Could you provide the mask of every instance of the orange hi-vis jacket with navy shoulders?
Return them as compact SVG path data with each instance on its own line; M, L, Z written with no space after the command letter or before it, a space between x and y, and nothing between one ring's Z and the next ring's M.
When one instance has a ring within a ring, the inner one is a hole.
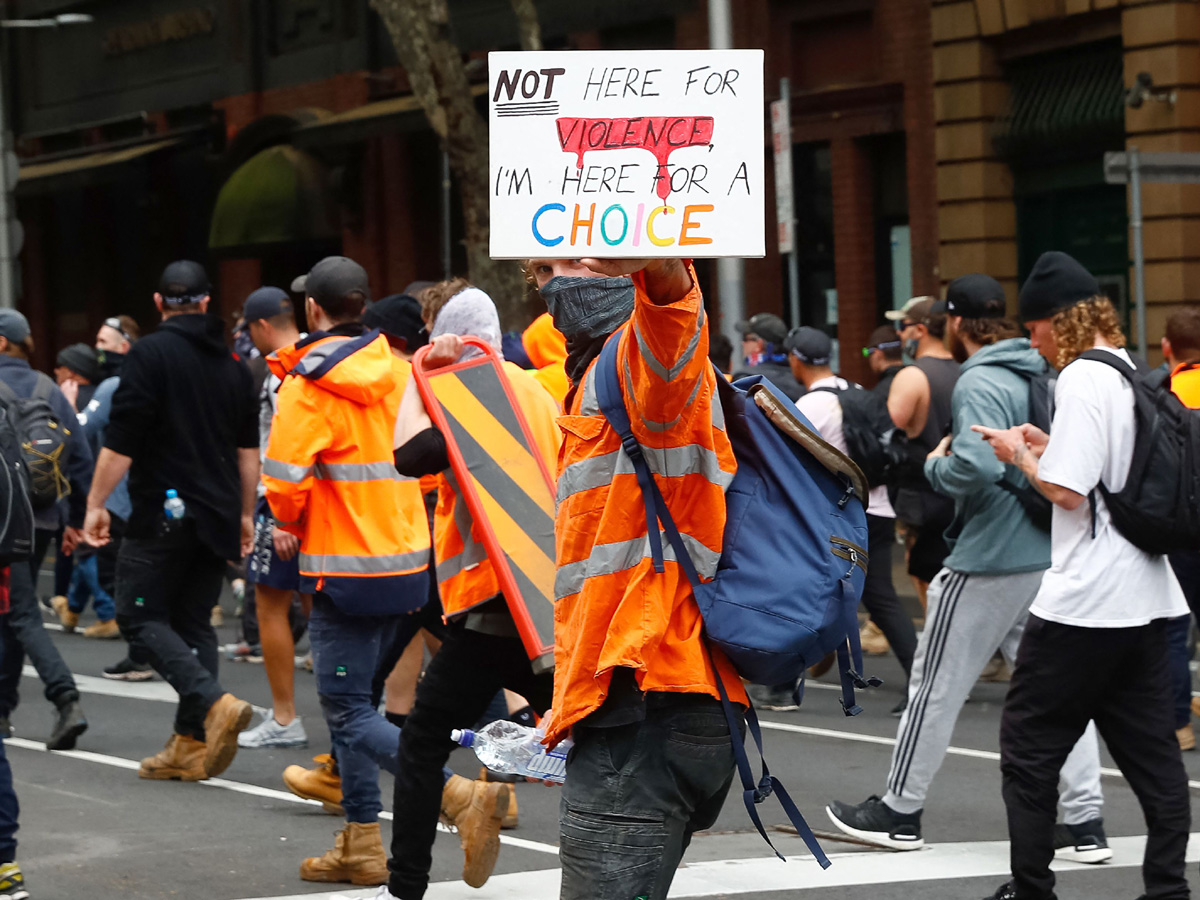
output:
M439 492L435 520L436 568L444 614L449 619L495 597L500 591L499 583L478 529L465 502L459 495L457 482L452 470L448 470L439 476ZM502 368L531 433L536 451L540 452L549 472L554 473L561 435L556 423L559 410L556 402L532 376L511 362L505 361ZM486 441L486 423L462 423L482 441ZM541 479L542 475L536 472L529 477Z
M386 340L373 331L359 336L317 333L268 357L270 369L283 380L278 395L278 407L263 465L263 480L270 509L282 528L301 537L299 563L303 589L323 591L343 611L365 614L403 613L420 606L427 595L431 544L427 514L418 481L400 476L394 467L392 442L395 422L411 365L393 356Z
M558 420L564 436L558 467L556 537L558 570L556 575L554 712L546 741L551 744L606 700L614 667L630 667L642 691L697 693L718 697L712 659L733 702L749 702L734 668L718 650L706 647L701 616L690 585L664 536L665 572L656 574L651 560L643 498L635 473L618 436L598 409L594 362L567 401L567 413ZM631 320L619 338L619 378L632 427L702 580L713 578L722 549L726 514L725 492L737 470L708 356L708 337L701 293L692 271L693 289L672 305L657 306L646 296L642 272L633 276L637 295Z

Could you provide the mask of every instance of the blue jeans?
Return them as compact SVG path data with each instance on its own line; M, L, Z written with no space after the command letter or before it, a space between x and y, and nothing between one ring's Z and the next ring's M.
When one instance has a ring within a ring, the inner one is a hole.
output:
M371 702L372 683L380 655L390 644L403 616L360 616L344 614L324 593L318 592L314 596L309 628L319 698L328 726L342 781L343 802L347 823L375 823L382 808L378 773L381 767L394 774L397 770L400 729L386 720Z
M115 615L114 598L102 587L99 580L98 557L94 552L76 559L71 577L67 596L69 609L76 613L82 613L86 607L90 597L93 601L94 609L99 620L105 622L113 620Z

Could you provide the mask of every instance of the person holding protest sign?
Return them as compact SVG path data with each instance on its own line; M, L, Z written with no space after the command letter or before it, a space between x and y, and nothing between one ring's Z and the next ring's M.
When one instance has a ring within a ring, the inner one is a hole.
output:
M672 558L659 573L643 550L648 535L642 494L632 476L618 470L620 438L599 409L595 362L606 341L618 331L622 392L638 440L679 464L657 480L701 578L712 578L722 545L726 513L724 493L736 467L716 391L716 374L708 359L708 335L703 300L689 260L667 259L532 259L527 265L568 347L567 371L573 386L558 424L565 434L558 481L555 696L546 739L551 747L570 734L575 742L567 767L560 826L561 900L629 900L636 897L664 898L693 833L713 825L731 784L735 765L730 729L719 699L714 663L735 704L749 702L735 671L718 649L706 647L699 610L688 580Z

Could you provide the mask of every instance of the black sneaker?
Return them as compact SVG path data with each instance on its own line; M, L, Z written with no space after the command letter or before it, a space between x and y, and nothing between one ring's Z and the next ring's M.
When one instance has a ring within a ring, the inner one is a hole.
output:
M796 698L795 686L785 685L768 686L764 685L749 685L747 691L756 709L775 711L793 711L799 709L799 704Z
M906 694L900 701L890 712L891 717L901 718L908 707L908 699Z
M1113 854L1108 845L1101 817L1078 825L1056 824L1054 834L1055 858L1087 864L1097 864L1105 862L1112 858Z
M1003 884L992 894L982 900L1016 900L1017 894L1013 884L1011 881Z
M65 701L60 707L55 726L46 744L47 750L73 750L77 740L89 727L78 699Z
M4 740L14 735L14 729L8 715L0 715L0 740Z
M136 664L128 656L116 663L103 669L103 677L113 680L136 682L153 680L155 676L151 667L147 664Z
M920 849L923 845L920 824L921 813L903 814L895 812L878 797L873 795L857 806L834 801L826 809L827 814L836 827L850 836L892 849L904 851Z

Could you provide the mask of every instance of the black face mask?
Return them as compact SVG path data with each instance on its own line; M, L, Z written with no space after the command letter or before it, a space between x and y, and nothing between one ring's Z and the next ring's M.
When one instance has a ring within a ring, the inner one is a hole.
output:
M596 277L554 276L539 292L548 308L556 328L571 342L607 336L615 331L630 318L633 310L635 291L632 279L628 277Z

